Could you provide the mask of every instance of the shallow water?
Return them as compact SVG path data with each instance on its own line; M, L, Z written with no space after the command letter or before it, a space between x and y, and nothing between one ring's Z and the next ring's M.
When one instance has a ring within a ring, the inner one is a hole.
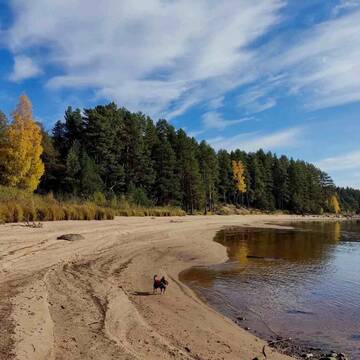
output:
M180 277L205 300L218 310L231 318L245 317L240 326L251 328L254 333L267 339L275 336L290 337L301 343L312 346L343 351L350 355L352 359L360 359L360 222L347 222L307 223L293 223L294 229L290 230L233 228L221 230L214 239L227 247L229 259L226 263L214 266L193 268L183 273Z

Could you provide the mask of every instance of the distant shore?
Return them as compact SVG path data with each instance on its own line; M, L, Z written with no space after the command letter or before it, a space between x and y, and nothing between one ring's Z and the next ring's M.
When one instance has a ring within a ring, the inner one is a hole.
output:
M178 274L185 269L195 265L207 265L225 261L227 257L225 248L212 240L215 233L224 226L244 226L279 227L272 222L334 219L330 217L282 215L218 216L214 215L159 218L118 217L111 221L86 221L48 222L41 228L28 228L15 223L0 226L0 269L1 275L0 314L4 320L1 332L0 359L53 359L62 357L68 359L186 359L261 359L265 350L268 359L290 359L268 347L266 342L254 336L229 319L216 312L197 298L192 291L178 280ZM170 283L165 295L152 295L152 278L154 274L165 275ZM75 241L57 240L57 236L68 233L81 234L85 239Z

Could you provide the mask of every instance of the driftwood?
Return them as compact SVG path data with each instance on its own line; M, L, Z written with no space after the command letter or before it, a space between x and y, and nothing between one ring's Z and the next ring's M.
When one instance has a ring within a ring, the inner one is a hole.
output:
M60 240L73 241L85 239L84 238L81 234L63 234L65 235L58 236L57 239Z

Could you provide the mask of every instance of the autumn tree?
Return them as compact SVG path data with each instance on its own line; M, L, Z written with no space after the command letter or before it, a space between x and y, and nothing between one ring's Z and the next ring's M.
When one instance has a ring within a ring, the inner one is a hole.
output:
M341 210L339 202L336 195L332 195L330 199L330 208L335 214L339 214Z
M235 183L236 190L243 196L243 195L246 191L246 186L244 172L245 172L245 168L241 160L237 161L233 160L232 163L232 168L233 176Z
M43 151L41 143L42 139L41 131L39 127L33 119L32 112L32 106L30 101L26 95L22 95L16 108L12 115L13 119L12 123L5 129L5 142L1 158L2 165L4 170L3 179L5 185L17 187L30 191L34 191L37 187L44 172L44 165L41 159L41 155Z

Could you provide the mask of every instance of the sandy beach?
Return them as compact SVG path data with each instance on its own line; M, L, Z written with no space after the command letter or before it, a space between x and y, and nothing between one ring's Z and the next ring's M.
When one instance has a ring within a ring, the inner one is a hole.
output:
M235 225L248 226L271 226L266 224L273 221L304 220L304 217L277 215L252 215L246 216L195 216L164 218L117 218L111 221L71 221L44 223L43 228L29 228L19 224L9 224L0 226L0 277L1 281L0 304L1 325L0 334L0 359L34 359L215 359L264 359L263 348L266 343L215 311L198 299L191 290L178 281L178 275L181 271L195 265L206 265L227 261L226 249L212 240L215 232L225 226ZM152 295L152 279L154 274L165 275L170 283L165 295ZM73 241L57 240L57 236L68 233L81 234L85 239ZM268 359L289 359L266 346L265 351Z

